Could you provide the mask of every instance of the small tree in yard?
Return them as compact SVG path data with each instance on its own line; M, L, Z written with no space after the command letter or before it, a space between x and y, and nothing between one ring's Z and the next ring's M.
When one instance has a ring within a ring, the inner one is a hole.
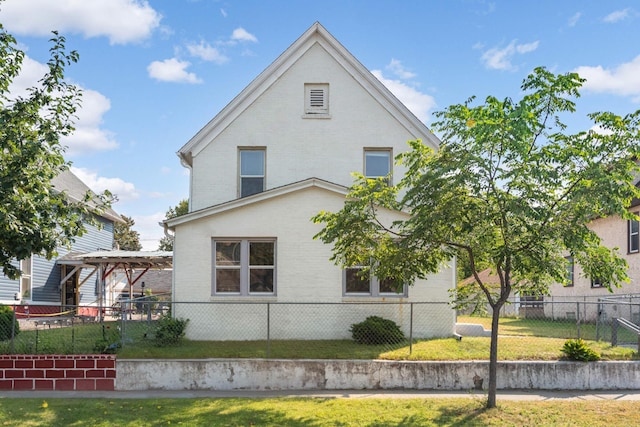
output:
M398 156L397 160L407 167L407 173L397 186L387 186L385 180L368 180L359 174L342 210L336 213L320 212L313 220L325 226L315 237L333 245L333 261L345 266L368 265L371 273L379 277L392 277L400 282L410 283L437 271L455 256L466 256L476 282L455 291L456 304L487 303L492 307L492 321L487 408L495 407L499 311L513 293L545 294L552 283L565 281L566 255L572 255L582 266L586 274L612 287L628 280L625 263L616 250L602 246L599 237L586 226L595 218L617 215L625 219L639 219L625 208L640 192L634 185L640 141L639 127L640 111L621 117L611 113L593 113L588 116L601 130L569 134L560 116L576 111L573 99L578 97L583 80L576 74L557 75L538 67L522 82L523 97L518 101L488 97L483 104L473 106L474 99L439 112L434 127L444 138L439 151L434 152L419 141L410 141L411 150ZM411 212L411 218L384 225L377 219L381 208ZM500 281L500 287L487 286L479 276L480 266L489 265Z

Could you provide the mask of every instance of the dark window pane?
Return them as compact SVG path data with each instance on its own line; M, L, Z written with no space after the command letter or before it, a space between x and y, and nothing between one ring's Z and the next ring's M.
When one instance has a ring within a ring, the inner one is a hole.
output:
M262 292L273 293L274 287L273 288L274 269L261 269L251 268L250 271L250 292Z
M244 150L240 152L240 172L241 176L264 176L264 151L260 150Z
M264 188L264 177L254 178L245 178L247 177L241 179L241 197L244 197L262 192Z
M403 293L404 289L404 285L393 279L388 278L386 279L380 280L379 287L379 293L383 294L387 294L391 293L395 294L399 294Z
M216 265L224 266L231 265L240 265L241 253L241 242L216 242Z
M390 171L390 153L387 151L371 151L365 153L365 176L370 178L377 177L382 177L388 175Z
M249 265L254 266L274 266L274 242L249 242L250 248L250 254Z
M347 268L345 274L346 272L346 293L370 293L370 282L368 274L364 275L360 274L361 269L355 268Z
M227 292L240 293L240 269L216 269L216 292L222 293Z

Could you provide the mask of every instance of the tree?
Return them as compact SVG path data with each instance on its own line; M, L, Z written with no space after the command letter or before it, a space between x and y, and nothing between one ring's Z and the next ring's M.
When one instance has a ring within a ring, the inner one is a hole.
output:
M640 141L640 110L622 117L606 111L587 115L601 132L587 131L569 134L561 117L575 112L575 99L584 80L576 74L555 75L543 68L538 68L524 80L521 88L525 95L518 101L488 97L483 104L474 106L474 98L439 112L434 127L444 137L440 148L436 153L419 141L409 141L411 149L396 159L407 167L407 173L395 188L387 186L384 180L368 180L359 174L342 209L338 213L321 212L312 219L325 226L315 237L333 245L332 261L342 265L370 265L369 270L378 277L392 277L406 284L425 277L457 256L466 257L476 281L466 288L455 290L456 304L462 305L481 301L492 308L492 321L487 408L495 407L499 316L501 308L513 293L542 295L551 283L565 283L566 256L571 255L580 263L589 277L598 278L610 288L628 280L625 263L616 250L602 246L599 238L587 225L595 218L617 215L626 219L639 219L627 210L632 198L640 197L640 191L634 185ZM411 212L411 218L383 225L376 214L383 208ZM500 287L487 286L479 276L480 266L489 265L500 281Z
M116 223L114 227L114 240L120 250L133 251L138 251L142 249L139 232L132 229L135 224L133 218L121 214L121 216L125 223Z
M0 265L4 274L13 280L20 276L20 271L15 265L15 260L25 259L36 253L50 259L55 256L58 247L67 246L86 231L85 224L109 205L109 194L96 195L89 192L82 201L74 202L53 188L51 180L70 166L63 156L65 148L60 142L60 138L68 135L74 130L73 125L74 114L80 102L80 89L64 81L65 67L78 61L78 54L74 51L67 53L65 49L65 38L54 32L47 73L42 77L37 86L29 88L25 96L15 96L9 93L11 83L19 75L24 57L24 52L17 48L15 37L6 32L0 23Z
M165 216L165 220L177 217L188 213L189 207L188 199L183 199L174 207L170 207ZM160 241L158 250L163 251L173 251L173 237L164 235Z

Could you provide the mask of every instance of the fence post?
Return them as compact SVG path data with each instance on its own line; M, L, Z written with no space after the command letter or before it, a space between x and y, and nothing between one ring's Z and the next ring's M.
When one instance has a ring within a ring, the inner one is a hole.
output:
M409 338L409 355L413 354L412 353L412 347L413 337L412 339L413 333L413 320L414 306L414 302L410 303L410 317Z
M577 334L577 338L580 339L581 338L580 329L580 303L578 302L576 302L577 307L576 310L576 318Z
M267 303L267 349L266 356L268 360L270 357L270 303Z

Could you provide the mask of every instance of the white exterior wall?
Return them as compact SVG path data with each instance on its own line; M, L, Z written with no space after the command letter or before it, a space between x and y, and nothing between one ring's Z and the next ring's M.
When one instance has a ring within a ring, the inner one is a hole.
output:
M310 218L322 210L338 211L344 202L343 196L326 190L312 187L217 214L177 226L174 247L174 300L178 302L211 301L239 304L211 305L174 305L175 315L191 319L186 333L189 339L232 340L266 339L266 305L249 305L245 303L287 302L306 303L384 302L443 302L438 305L414 305L414 337L447 336L454 332L455 312L445 303L449 301L448 291L455 282L455 268L446 267L425 281L420 281L409 288L408 298L343 297L342 270L330 261L332 247L312 238L322 227L311 222ZM276 237L276 296L212 296L213 252L211 240L216 237L237 237L241 238ZM280 305L271 307L271 337L275 339L321 339L350 337L348 330L351 324L364 320L369 315L377 314L397 321L408 335L410 306L318 305Z
M364 157L363 152L364 147L393 147L393 156L408 149L407 140L418 138L398 122L337 62L319 44L315 44L245 111L200 152L194 153L191 195L191 210L197 210L238 198L238 147L266 147L266 189L273 188L314 177L349 187L353 182L352 172L363 172ZM329 118L304 118L304 83L329 83ZM394 166L395 182L404 174L404 169Z

